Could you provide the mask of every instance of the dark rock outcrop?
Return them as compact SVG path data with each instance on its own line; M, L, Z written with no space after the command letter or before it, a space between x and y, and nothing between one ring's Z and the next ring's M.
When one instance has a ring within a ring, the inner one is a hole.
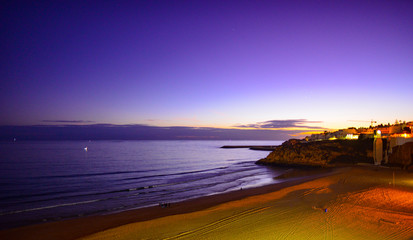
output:
M303 141L296 139L291 139L287 141L286 140L283 144L282 142L282 146L288 147L286 146L292 146L300 143Z
M292 139L279 146L265 158L257 161L257 164L289 165L321 166L331 166L336 164L345 163L352 164L360 162L373 163L372 153L373 145L373 139L359 140L344 140L324 141L308 142L304 143L298 140Z
M405 169L407 168L413 164L413 142L408 142L402 145L393 147L392 152L392 153L389 157L389 164L391 165L395 165L400 166Z

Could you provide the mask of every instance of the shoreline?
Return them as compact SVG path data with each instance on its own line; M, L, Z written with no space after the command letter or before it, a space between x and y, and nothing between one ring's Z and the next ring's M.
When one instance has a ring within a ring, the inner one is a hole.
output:
M38 239L39 234L44 240L51 239L60 239L65 240L81 238L92 234L132 223L151 220L174 215L190 213L207 209L222 204L243 199L248 197L260 195L268 193L330 175L334 174L340 169L319 169L316 174L306 175L308 172L301 169L294 169L293 171L298 172L297 176L284 178L286 181L257 187L216 194L182 201L180 202L172 203L169 207L163 208L156 206L147 207L102 215L89 216L52 222L31 225L2 230L0 232L0 239Z
M84 237L83 240L121 239L125 240L140 239L375 239L412 239L413 233L413 187L412 174L404 171L389 169L355 166L335 170L313 179L258 195L249 196L241 199L220 204L207 209L189 213L168 216L156 219L124 225Z
M289 181L253 188L202 197L172 204L170 207L162 208L158 206L126 211L114 214L86 217L42 224L0 231L0 239L86 239L90 240L113 239L162 239L166 238L209 239L276 239L280 238L301 239L317 238L346 239L382 239L390 236L394 239L410 239L413 234L413 174L405 171L388 168L378 168L370 166L346 166L346 167L310 169L295 169L280 176L281 179L290 179Z

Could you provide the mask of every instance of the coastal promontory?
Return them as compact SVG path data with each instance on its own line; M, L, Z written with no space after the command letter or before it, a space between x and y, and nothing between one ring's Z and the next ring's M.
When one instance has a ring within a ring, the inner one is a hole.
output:
M292 165L315 166L333 166L337 164L351 164L363 162L368 163L373 163L373 156L372 149L373 139L353 140L355 141L346 140L324 141L304 142L300 140L291 139L279 146L265 158L257 161L257 164L270 165Z

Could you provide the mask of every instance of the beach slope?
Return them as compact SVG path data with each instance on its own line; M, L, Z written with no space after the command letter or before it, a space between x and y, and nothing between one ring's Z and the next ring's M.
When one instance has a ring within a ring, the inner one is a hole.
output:
M382 169L363 167L353 167L342 169L334 174L267 193L225 203L203 210L124 225L88 236L82 239L231 239L411 239L413 235L413 178L412 174L391 169Z
M363 166L350 167L333 169L305 170L301 169L290 171L279 178L286 182L252 189L247 189L190 200L174 204L167 208L155 207L134 210L111 215L87 217L0 231L0 239L166 239L364 239L413 239L413 174L395 169Z

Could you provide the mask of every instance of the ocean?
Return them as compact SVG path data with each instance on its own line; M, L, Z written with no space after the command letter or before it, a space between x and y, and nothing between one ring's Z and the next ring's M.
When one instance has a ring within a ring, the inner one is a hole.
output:
M283 141L175 141L21 141L0 143L0 228L2 229L91 215L106 214L165 203L172 203L198 197L269 184L278 182L274 178L285 170L255 165L255 161L268 155L268 151L255 151L243 148L231 149L221 149L222 145L280 145Z

